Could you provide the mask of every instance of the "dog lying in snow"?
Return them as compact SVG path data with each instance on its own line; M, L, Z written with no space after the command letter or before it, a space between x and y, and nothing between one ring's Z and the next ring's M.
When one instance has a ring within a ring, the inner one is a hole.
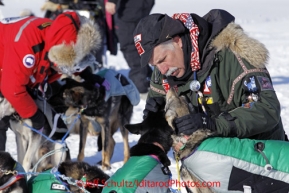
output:
M188 192L200 193L221 192L245 192L243 191L264 193L275 192L289 192L289 169L288 162L289 142L270 140L258 140L218 137L216 137L217 133L214 133L209 130L201 128L189 136L183 149L175 152L182 161L181 174L183 182L193 182L193 186L189 183L187 187ZM183 116L189 113L188 105L183 97L179 97L173 89L170 89L166 96L166 119L173 129L173 119ZM181 133L179 136L173 135L173 147L184 137Z
M132 192L167 192L169 188L168 186L160 186L150 187L144 182L166 183L167 185L170 177L170 172L168 168L170 161L167 154L171 147L172 143L171 134L172 136L173 131L166 122L163 111L159 112L149 112L146 119L144 119L142 123L125 125L125 128L134 134L140 134L141 136L137 144L130 149L130 159L115 173L111 177L107 182L103 192L125 192L123 193ZM121 187L120 185L124 179L128 183ZM137 183L144 184L138 187Z
M28 193L28 189L26 181L26 175L22 174L25 172L21 165L13 159L9 153L8 152L0 151L0 192L3 193Z

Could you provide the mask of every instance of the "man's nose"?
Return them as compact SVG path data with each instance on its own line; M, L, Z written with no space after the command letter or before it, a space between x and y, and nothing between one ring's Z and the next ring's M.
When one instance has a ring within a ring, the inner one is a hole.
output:
M167 72L169 68L165 67L167 66L163 64L158 64L160 65L157 65L158 70L162 73L161 74L165 75Z

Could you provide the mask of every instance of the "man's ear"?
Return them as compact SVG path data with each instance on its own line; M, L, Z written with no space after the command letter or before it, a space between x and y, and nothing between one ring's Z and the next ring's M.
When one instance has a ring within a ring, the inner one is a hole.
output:
M173 39L173 41L179 45L180 47L181 49L182 47L182 41L180 37L179 36L175 36Z

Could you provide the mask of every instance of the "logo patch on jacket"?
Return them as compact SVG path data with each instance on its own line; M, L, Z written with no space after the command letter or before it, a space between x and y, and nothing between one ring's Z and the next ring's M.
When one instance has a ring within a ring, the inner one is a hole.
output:
M62 184L52 183L51 188L51 190L65 190L65 186Z
M41 30L51 25L52 22L45 22L43 23L37 27Z
M139 34L135 36L134 35L134 40L135 46L137 49L139 55L142 55L145 51L142 46L140 42L142 41L142 36L143 35Z
M258 76L257 75L257 79L260 85L261 91L264 90L274 90L274 89L270 80L268 77Z
M145 52L140 42L136 42L138 43L135 43L135 45L137 49L139 55L141 55Z
M204 87L203 93L206 94L211 94L211 89L209 88L213 85L211 83L211 78L209 75L206 79L204 86Z
M243 84L246 92L253 93L254 93L258 92L258 88L256 84L256 81L255 76L250 76L252 77L248 77L244 80Z
M28 55L25 55L23 59L23 63L26 68L32 68L33 67L35 63L35 59L34 55L30 54L26 54Z

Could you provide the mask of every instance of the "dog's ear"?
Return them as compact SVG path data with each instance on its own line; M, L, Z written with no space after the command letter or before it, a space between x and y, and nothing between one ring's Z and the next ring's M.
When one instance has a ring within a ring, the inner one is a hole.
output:
M143 127L143 123L139 123L135 124L125 124L124 127L126 129L131 133L134 134L138 134L142 135L147 132L147 129Z

